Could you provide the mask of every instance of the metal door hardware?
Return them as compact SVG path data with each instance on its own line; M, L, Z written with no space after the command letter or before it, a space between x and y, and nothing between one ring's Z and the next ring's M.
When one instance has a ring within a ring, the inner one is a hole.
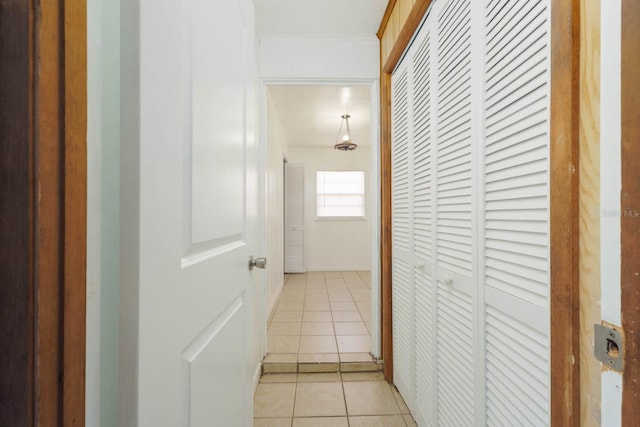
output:
M256 258L254 259L251 255L249 262L249 268L250 272L254 268L256 267L261 269L265 269L267 261L265 257Z
M597 359L610 368L616 371L623 371L623 350L624 338L622 333L618 330L610 326L606 325L595 324L594 327L595 346L594 350L594 354Z

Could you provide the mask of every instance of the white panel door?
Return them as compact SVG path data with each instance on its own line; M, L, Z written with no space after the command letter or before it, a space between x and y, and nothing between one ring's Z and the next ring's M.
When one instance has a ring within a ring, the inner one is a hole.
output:
M301 273L305 271L304 260L304 218L305 214L304 209L305 192L304 175L304 165L285 163L285 169L284 210L285 222L284 269L285 273Z
M258 182L255 130L253 18L252 2L248 0L214 2L207 0L140 0L140 132L139 305L138 392L137 425L141 427L212 426L248 426L252 424L253 374L257 365L254 325L257 311L252 277L263 272L248 270L248 261L258 244L257 216Z

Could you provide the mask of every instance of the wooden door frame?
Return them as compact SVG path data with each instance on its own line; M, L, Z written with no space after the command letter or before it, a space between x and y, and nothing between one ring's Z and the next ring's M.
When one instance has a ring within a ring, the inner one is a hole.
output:
M622 426L637 424L640 414L640 279L638 273L640 269L640 151L639 145L640 137L640 85L636 74L640 68L640 62L637 53L640 49L640 31L637 26L640 21L640 4L634 0L622 0L621 63L621 172L622 183L621 202L621 310L622 328L625 334L622 403Z
M553 426L580 426L579 321L578 233L579 229L578 205L579 79L580 25L580 0L551 0L551 85L550 114L552 118L550 129L550 177L552 185L550 191L550 293L551 329L550 333L551 383L551 422ZM405 51L430 5L432 0L416 0L387 59L381 57L380 83L381 129L380 154L381 166L381 299L382 354L385 378L393 382L392 302L391 189L391 74ZM381 41L396 0L390 0L377 35Z
M0 424L23 426L29 425L58 426L84 425L85 399L86 247L86 112L86 0L39 2L30 0L0 3L0 28L12 37L0 37L0 82L9 84L8 97L0 107L7 121L0 123L0 129L14 132L0 132L0 151L10 156L4 160L0 189L3 199L0 215L8 220L4 225L0 246L3 262L8 259L16 261L12 268L0 269L0 280L4 288L0 301L0 313L13 322L11 351L2 351L0 400L4 405L0 411Z

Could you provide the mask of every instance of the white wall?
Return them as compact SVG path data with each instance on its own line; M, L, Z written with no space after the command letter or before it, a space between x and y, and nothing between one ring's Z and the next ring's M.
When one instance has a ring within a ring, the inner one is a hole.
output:
M87 179L87 309L86 398L86 426L118 425L118 372L119 260L119 169L120 141L119 38L119 2L91 0L87 3L88 80Z
M284 78L307 79L352 79L379 78L379 45L378 40L373 34L370 37L340 38L290 38L282 37L264 38L260 41L259 50L259 68L260 76L264 79L279 79Z
M284 247L283 238L284 234L283 183L283 156L285 155L284 138L282 123L276 111L270 96L266 90L266 125L267 129L266 136L266 219L265 223L267 264L266 273L266 312L268 317L271 313L279 296L284 284Z
M361 147L351 152L336 151L330 144L325 148L310 148L290 147L287 151L289 162L303 164L305 169L305 231L304 236L305 266L308 271L332 271L371 270L371 254L373 222L375 218L373 214L373 198L371 180L376 178L372 176L371 163L371 148ZM355 170L365 171L365 196L366 204L364 220L319 220L316 216L316 172L320 170L328 171Z
M140 47L140 1L122 1L121 6L120 22L121 52L120 72L121 78L120 92L122 99L120 107L121 117L121 171L120 204L122 208L120 214L120 268L119 272L120 284L120 325L127 325L119 331L119 367L118 371L119 387L119 421L116 425L123 427L135 427L138 416L137 388L138 384L138 368L136 363L138 355L138 307L140 303L139 287L140 271L140 241L137 223L140 213L140 180L138 172L140 161L139 139L140 135L140 97L139 93L140 77L139 51Z

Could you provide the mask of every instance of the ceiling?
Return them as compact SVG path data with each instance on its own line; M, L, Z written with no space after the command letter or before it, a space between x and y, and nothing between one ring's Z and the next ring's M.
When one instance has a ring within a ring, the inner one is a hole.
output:
M372 35L376 33L383 16L388 0L254 0L256 16L256 30L258 37L269 36L305 35L340 36Z
M341 122L341 115L346 113L352 116L349 120L352 142L362 147L371 145L371 113L370 90L369 86L319 86L278 85L269 87L268 92L281 123L286 145L290 147L323 147L332 148L336 142Z

